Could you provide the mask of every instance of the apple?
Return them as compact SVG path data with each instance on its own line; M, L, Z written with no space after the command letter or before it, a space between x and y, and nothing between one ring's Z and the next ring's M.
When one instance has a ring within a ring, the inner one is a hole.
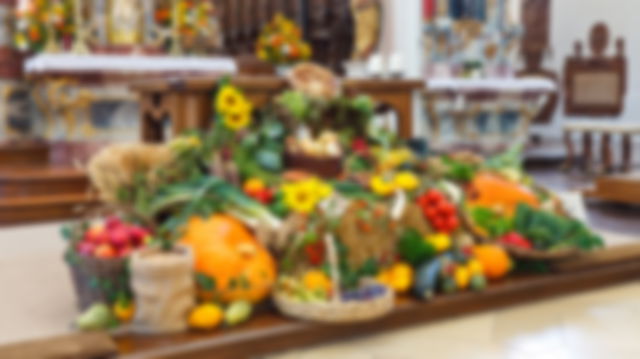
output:
M95 248L93 255L97 258L104 259L112 259L116 257L116 252L113 247L108 244L102 244Z
M118 247L122 247L128 244L129 244L129 238L130 240L129 232L127 228L128 227L121 226L123 227L118 227L110 231L110 243L115 246Z
M137 246L141 245L146 237L149 236L149 232L145 229L139 226L133 226L129 227L129 234L131 238L133 244Z
M104 225L100 224L90 227L85 234L85 240L97 244L104 243L108 241L108 234L106 230Z
M78 245L77 249L80 254L87 256L91 256L94 252L96 246L94 243L87 241L83 241L78 244Z
M107 218L105 222L106 226L106 228L110 231L123 225L121 219L116 216L111 216Z

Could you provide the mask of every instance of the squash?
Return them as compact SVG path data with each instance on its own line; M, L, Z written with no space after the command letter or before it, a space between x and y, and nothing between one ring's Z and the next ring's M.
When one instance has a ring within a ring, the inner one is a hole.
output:
M512 217L515 213L517 207L521 202L535 208L540 207L540 202L535 193L527 187L517 182L511 181L496 174L488 172L481 172L474 177L470 184L466 203L470 208L481 207L498 210L505 215Z
M276 277L276 264L268 250L262 246L243 224L233 217L222 215L215 215L207 219L197 217L191 218L186 227L181 242L193 249L195 257L195 270L197 274L211 280L209 288L199 286L199 297L209 299L217 299L227 303L240 300L245 300L254 303L261 301L269 294Z

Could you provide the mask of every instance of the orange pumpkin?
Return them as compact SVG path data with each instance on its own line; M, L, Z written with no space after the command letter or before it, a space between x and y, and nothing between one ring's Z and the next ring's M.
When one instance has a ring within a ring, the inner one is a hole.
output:
M535 193L529 188L519 183L511 181L496 174L488 172L477 173L470 185L467 203L471 208L476 207L482 207L496 209L508 216L513 216L517 208L518 204L523 203L535 208L539 207L540 203Z
M181 242L193 248L195 259L195 272L205 275L214 280L214 290L207 291L201 288L200 296L204 298L216 298L228 303L239 300L246 300L254 303L263 299L269 294L276 277L276 267L275 262L268 250L263 247L241 222L232 217L223 215L215 215L208 219L196 218L190 219Z

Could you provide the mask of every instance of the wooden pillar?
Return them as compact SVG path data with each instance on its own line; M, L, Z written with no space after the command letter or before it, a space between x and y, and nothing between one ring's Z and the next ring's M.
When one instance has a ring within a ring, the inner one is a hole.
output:
M601 153L603 169L605 173L611 172L613 168L613 158L611 144L611 133L603 133L601 141Z
M576 154L575 153L575 148L573 144L572 137L572 132L568 130L564 130L564 141L566 149L566 160L564 165L565 169L569 170L569 169L573 168Z
M632 135L627 133L623 135L622 141L622 145L623 171L626 172L630 172L632 168L632 163L633 159L632 154L633 150Z
M586 170L590 170L591 168L593 157L593 150L592 146L593 142L593 136L591 132L585 131L583 134L583 161L584 161L583 165Z

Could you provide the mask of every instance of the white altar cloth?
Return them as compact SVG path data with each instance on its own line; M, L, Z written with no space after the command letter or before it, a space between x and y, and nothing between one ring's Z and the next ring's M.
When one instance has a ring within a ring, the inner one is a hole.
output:
M526 77L522 78L481 78L477 79L465 78L432 78L427 80L426 85L429 92L458 92L462 93L475 92L515 93L534 92L539 92L548 93L557 91L557 85L550 79L539 77Z
M41 54L30 58L24 64L26 74L34 74L51 72L62 73L67 72L80 73L89 72L134 73L181 72L200 72L234 74L238 71L235 61L229 57L204 57L144 55L116 55L94 54L85 55L69 54Z

